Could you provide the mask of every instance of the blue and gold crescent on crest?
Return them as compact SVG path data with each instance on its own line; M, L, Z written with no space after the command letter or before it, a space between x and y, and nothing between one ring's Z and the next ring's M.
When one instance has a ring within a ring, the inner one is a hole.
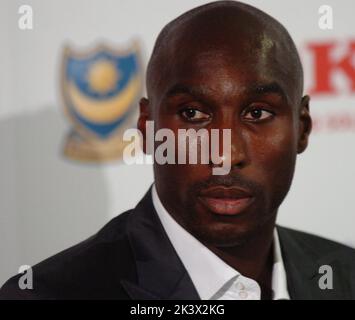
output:
M134 108L134 104L139 96L141 88L141 72L140 68L137 47L123 53L118 53L105 47L99 47L95 52L84 54L76 54L67 48L64 55L62 86L65 104L70 117L79 127L94 134L98 138L104 139L109 137L120 125L126 118Z

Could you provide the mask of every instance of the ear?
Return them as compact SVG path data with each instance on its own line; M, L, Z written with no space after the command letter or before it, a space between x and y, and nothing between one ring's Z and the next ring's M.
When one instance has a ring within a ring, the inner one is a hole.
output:
M307 148L309 136L311 132L312 128L312 120L310 114L309 107L310 97L307 95L302 98L300 107L299 116L299 133L298 140L297 153L301 153Z
M143 151L145 154L149 154L147 153L146 142L147 133L146 126L146 121L148 121L150 116L149 113L149 100L146 98L141 98L139 103L140 107L139 117L137 123L137 127L140 132L141 132L143 139L142 144L143 142Z

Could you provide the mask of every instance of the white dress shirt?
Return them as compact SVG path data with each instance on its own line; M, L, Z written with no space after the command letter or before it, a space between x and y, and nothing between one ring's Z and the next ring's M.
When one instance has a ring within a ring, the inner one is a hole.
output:
M246 277L241 274L222 260L176 222L163 206L158 196L155 185L152 186L152 198L155 209L166 232L174 248L187 271L199 295L202 300L260 300L261 296L261 290L259 285L255 280ZM287 288L286 274L282 258L279 240L277 232L275 227L274 236L274 261L272 275L272 282L273 300L286 299L290 299Z

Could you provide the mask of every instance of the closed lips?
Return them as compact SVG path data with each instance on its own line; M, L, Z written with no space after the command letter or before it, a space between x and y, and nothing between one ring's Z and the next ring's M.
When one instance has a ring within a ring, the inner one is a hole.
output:
M236 215L241 213L250 206L254 199L252 195L249 191L235 187L219 187L212 187L201 191L199 199L205 207L214 213L220 215Z

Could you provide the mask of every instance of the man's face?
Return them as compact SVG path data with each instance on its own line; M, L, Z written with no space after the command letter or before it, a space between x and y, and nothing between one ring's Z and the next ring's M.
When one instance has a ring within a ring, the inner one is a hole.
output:
M230 160L231 168L229 174L220 176L212 174L213 164L154 164L155 183L161 201L170 214L186 229L204 243L219 246L231 246L241 244L257 233L265 224L274 224L278 208L288 191L292 180L297 152L300 151L299 141L303 127L299 116L302 108L301 98L297 98L290 81L282 70L282 66L274 66L278 58L255 48L252 55L247 43L233 47L209 46L205 48L186 44L165 69L163 79L156 88L150 101L141 102L142 111L149 105L149 119L154 120L155 130L169 128L178 136L178 129L231 129L232 139ZM177 155L179 144L175 143ZM146 119L141 113L141 120Z

